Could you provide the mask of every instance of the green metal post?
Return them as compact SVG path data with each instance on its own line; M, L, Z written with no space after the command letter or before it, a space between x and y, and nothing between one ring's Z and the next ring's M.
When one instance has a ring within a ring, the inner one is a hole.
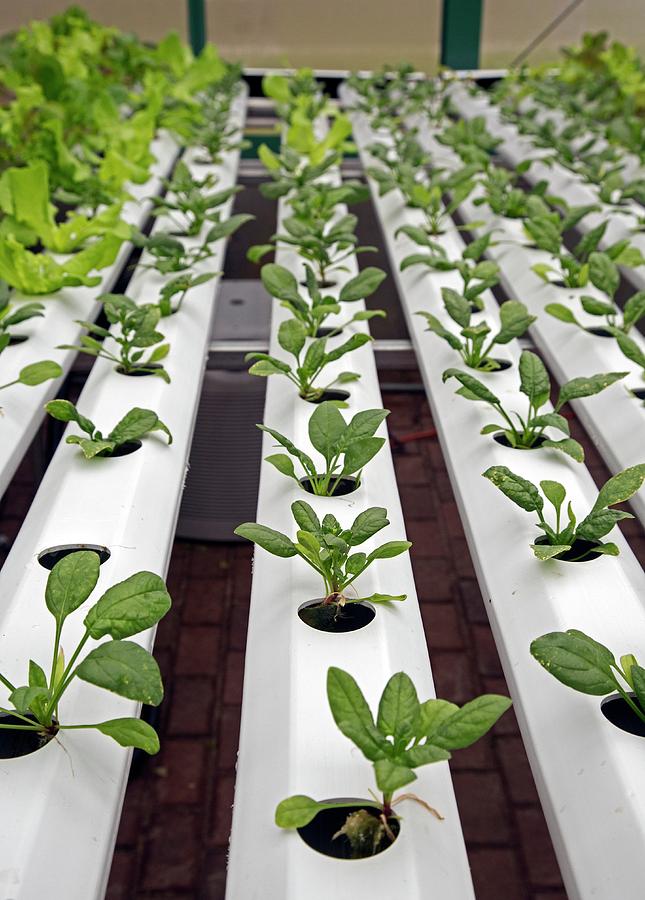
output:
M454 69L474 69L479 68L480 42L483 0L443 0L441 58L441 64Z
M206 23L205 4L204 0L187 0L189 38L193 52L196 55L200 53L206 42Z

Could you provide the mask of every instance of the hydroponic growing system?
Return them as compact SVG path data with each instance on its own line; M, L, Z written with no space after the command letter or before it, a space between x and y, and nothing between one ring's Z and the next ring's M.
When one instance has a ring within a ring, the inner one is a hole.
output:
M447 760L485 734L513 702L568 894L582 900L641 900L645 843L645 667L645 577L617 523L633 514L645 525L645 212L642 64L624 48L589 36L559 67L510 74L488 92L447 72L429 80L407 68L349 75L332 101L310 71L264 75L262 89L278 120L279 150L260 145L264 196L278 201L278 222L262 222L266 243L246 247L272 305L269 347L249 354L249 377L267 379L257 520L239 524L235 535L256 544L245 665L243 704L226 898L464 898L475 896ZM156 625L171 606L165 583L191 447L227 240L253 217L233 211L248 96L242 72L208 46L196 57L173 35L151 48L74 10L22 30L7 43L0 72L0 495L5 492L46 415L67 424L0 575L0 900L30 900L50 892L54 866L57 897L87 900L104 896L133 748L154 755L160 740L140 709L161 703L164 689L152 653ZM386 315L369 301L385 277L358 241L353 207L371 196L511 696L485 694L459 706L435 694L379 385L369 320ZM578 417L613 476L596 486L568 423ZM85 356L91 365L79 396L71 403L63 383ZM357 150L365 179L343 178L343 157Z

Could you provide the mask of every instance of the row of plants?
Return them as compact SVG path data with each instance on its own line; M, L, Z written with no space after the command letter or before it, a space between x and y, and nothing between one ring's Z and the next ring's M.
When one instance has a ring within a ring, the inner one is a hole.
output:
M56 203L71 203L63 178L46 154L24 142L23 157L7 159L0 180L0 197L11 200L13 210L0 223L9 246L20 237L22 252L47 263L49 257L32 246L36 236L47 249L59 234L96 236L108 220L119 230L119 239L132 239L144 252L138 273L153 270L151 284L159 286L156 300L145 291L141 303L119 293L97 296L107 328L92 321L78 322L86 331L78 345L60 347L110 361L116 370L110 377L159 376L168 384L171 378L163 364L171 349L158 326L175 315L180 324L187 293L217 277L208 261L221 251L222 242L250 217L228 214L236 187L219 186L216 173L224 154L240 147L239 126L231 112L240 88L236 68L221 62L212 47L195 59L173 34L154 49L92 22L75 8L47 23L37 22L19 33L8 55L13 67L2 72L21 97L29 78L43 79L38 93L60 76L59 91L38 110L74 122L75 92L96 87L97 118L81 120L72 147L87 177L77 179L82 216L75 213L56 225ZM50 666L31 659L19 681L2 671L0 679L9 696L0 709L3 756L21 756L41 748L56 736L70 729L95 728L123 745L156 754L160 743L152 726L136 717L90 724L69 722L63 708L66 691L78 678L139 703L157 706L164 696L159 669L149 650L127 639L155 626L172 605L162 578L150 572L139 572L111 587L86 612L78 645L64 653L61 637L66 620L89 599L99 579L100 552L79 550L57 556L46 583L45 603L55 622ZM79 432L65 437L94 468L97 479L108 477L97 458L116 459L140 450L142 439L156 431L170 445L173 439L168 426L150 409L133 407L108 431L103 431L69 400L58 398L46 404L46 412L56 420L77 425ZM131 182L148 178L149 145L159 128L171 128L189 152L166 181L164 198L153 198L153 215L159 219L150 237L132 234L117 215ZM113 188L118 207L104 207L107 194L100 192L103 161L112 156L124 106L131 112L122 122L132 153L139 133L146 146L140 172L123 163L124 178ZM0 309L0 351L21 335L14 330L29 318L43 316L43 302L14 303L5 288ZM16 381L34 385L62 373L54 362L40 362L22 369ZM38 119L38 135L48 133L42 120ZM102 641L84 655L89 641ZM112 123L110 99L119 117ZM140 113L151 127L136 124Z
M403 205L426 223L398 229L424 250L402 260L401 270L418 265L440 277L442 272L459 273L464 285L461 292L447 286L441 289L444 311L423 312L431 331L446 342L470 370L486 373L485 381L461 368L447 368L442 379L455 379L460 385L457 393L465 399L489 406L499 419L481 430L514 451L561 452L582 463L582 447L569 436L569 425L561 410L569 400L592 396L625 377L625 371L577 377L561 386L552 411L544 408L553 392L548 373L538 355L525 349L519 356L519 389L527 406L519 411L505 399L512 396L508 376L503 380L504 400L495 393L494 380L513 362L490 356L494 347L522 336L534 320L520 301L509 300L499 305L499 328L481 320L481 293L499 282L499 268L487 259L482 270L480 260L495 239L495 233L484 234L465 246L461 259L448 259L440 237L454 227L450 215L477 189L475 204L487 204L495 214L524 219L524 231L536 246L550 251L562 266L560 273L580 288L588 281L607 295L607 301L582 297L588 306L612 316L606 327L624 339L645 310L640 292L630 297L621 314L612 306L619 280L618 266L643 265L642 256L626 241L601 253L597 248L607 223L589 233L569 252L561 240L590 210L586 208L567 208L561 198L551 196L546 182L532 195L522 188L520 176L532 166L532 159L508 174L492 160L498 141L487 132L483 119L456 121L446 113L443 123L430 115L437 140L457 153L463 164L457 170L438 167L418 140L414 127L401 128L401 121L393 115L386 137L383 105L369 101L385 78L383 72L373 78L352 78L356 109L366 115L375 133L384 137L366 148L377 164L368 171L381 196L397 189ZM586 562L619 552L616 544L602 542L617 523L632 514L614 507L636 494L645 479L645 463L618 472L602 487L590 511L580 519L566 499L566 487L557 481L543 479L538 486L505 466L492 466L482 474L516 505L536 516L539 533L531 546L536 557L543 561ZM645 698L641 669L633 656L622 657L619 666L611 652L586 634L573 630L545 635L531 643L531 654L556 678L577 690L601 696L617 691L617 704L627 716L616 713L612 721L635 733L645 734ZM398 94L406 94L405 79L396 71L391 78ZM563 305L551 305L546 311L564 319ZM457 229L471 231L483 224L469 220ZM431 190L435 199L432 217L427 214ZM414 82L407 93L415 99L420 94ZM551 428L566 436L556 440L549 436ZM554 516L545 516L545 500L552 508ZM415 115L423 115L423 107L417 105Z
M365 200L369 192L363 183L339 179L339 167L352 130L348 118L329 103L309 71L303 70L290 77L271 75L264 78L264 93L273 99L282 123L282 143L278 154L263 145L258 151L271 179L260 187L267 197L281 198L280 230L265 244L249 248L248 257L256 263L272 250L290 264L268 263L261 267L262 283L283 310L271 354L249 353L250 374L263 377L282 376L292 383L295 417L306 416L309 446L302 448L268 423L258 426L274 440L280 449L264 459L302 491L320 498L356 497L352 522L334 514L345 504L328 505L329 512L320 516L304 498L290 504L295 528L290 535L264 524L244 523L235 532L278 558L302 560L317 575L321 598L301 605L297 613L306 626L322 631L348 635L346 657L350 668L354 644L351 634L371 623L379 606L404 603L407 595L361 591L360 583L371 566L377 586L383 561L405 554L412 545L403 539L368 545L390 522L385 507L360 508L363 473L387 441L376 433L388 415L388 409L362 409L346 416L342 411L353 403L350 387L362 374L351 369L323 377L324 368L366 347L371 339L364 323L384 311L364 308L363 302L375 293L386 273L369 265L353 276L356 257L375 249L359 245L356 235L357 217L346 209ZM470 745L485 733L511 704L507 697L484 695L460 707L443 699L420 702L413 682L403 671L388 678L375 716L351 673L335 666L327 671L327 696L335 723L373 765L378 795L369 800L314 799L305 795L294 795L279 803L274 818L280 828L297 829L304 842L330 856L355 859L373 855L389 848L403 827L397 804L411 799L441 818L424 800L411 793L396 794L415 779L418 766L449 759L451 751ZM321 118L331 119L327 130L320 127ZM308 416L303 400L313 407Z

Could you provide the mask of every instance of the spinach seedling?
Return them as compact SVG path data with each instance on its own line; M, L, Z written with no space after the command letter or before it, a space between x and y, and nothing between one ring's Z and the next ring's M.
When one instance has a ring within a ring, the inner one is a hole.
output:
M136 407L130 410L104 438L93 422L78 412L74 404L67 400L57 399L47 403L45 408L49 415L62 422L75 422L88 437L69 435L65 443L79 445L86 459L98 456L113 456L118 449L124 445L137 441L154 431L161 431L168 437L168 445L172 443L172 436L168 428L153 411Z
M167 216L174 222L180 233L189 236L197 236L207 221L214 218L215 210L243 188L239 186L235 186L209 193L216 183L215 177L210 174L200 180L192 176L185 163L180 161L175 168L172 178L163 180L167 191L164 197L152 196L153 207L152 215L156 217L163 215Z
M388 681L382 694L375 719L360 688L354 678L342 669L329 667L327 677L327 696L332 715L338 728L363 754L373 766L376 786L382 798L364 802L366 808L350 814L343 827L334 837L347 836L355 857L370 856L395 839L390 822L395 817L394 808L404 800L414 800L439 819L444 818L423 800L410 792L395 797L395 792L414 781L417 777L414 770L424 765L450 759L453 750L469 747L485 734L511 705L510 698L493 694L482 695L460 707L448 701L434 698L420 703L414 683L405 672L395 673ZM275 822L281 828L303 828L323 809L355 807L356 801L319 802L305 795L296 795L283 800L276 809Z
M91 356L107 359L115 363L118 371L125 375L140 374L156 375L169 383L170 377L159 361L167 356L171 345L162 342L165 337L155 329L160 319L159 307L151 304L138 305L125 295L105 294L96 299L103 303L105 314L110 324L120 326L115 333L91 322L77 321L88 330L89 334L81 337L81 345L61 345L58 349L72 349ZM105 339L114 340L118 346L118 355L105 349ZM145 349L159 344L144 360Z
M21 384L27 386L36 386L46 381L62 376L63 371L59 364L50 360L45 360L30 364L22 368L18 374L18 377L7 383L0 385L0 391L16 384ZM10 342L10 336L8 333L0 334L0 354L7 348Z
M456 392L469 400L482 401L492 407L504 420L504 424L487 424L481 430L481 434L501 433L510 447L525 450L540 447L548 447L560 450L579 462L584 461L583 447L571 437L568 422L559 412L569 400L595 395L629 373L623 372L606 373L572 379L561 386L553 412L539 413L540 409L549 401L551 384L547 371L539 357L527 349L521 353L519 365L520 391L528 397L528 410L524 417L515 411L507 411L502 407L500 399L480 381L470 374L451 368L443 372L443 382L454 376L462 386ZM567 436L557 441L544 437L544 432L547 427L552 427Z
M645 291L639 291L633 294L625 303L622 312L613 299L618 286L620 276L614 263L602 254L592 254L590 258L590 279L596 283L593 278L594 264L601 265L600 260L607 260L603 266L608 277L610 272L615 269L615 279L610 283L605 281L605 292L610 296L608 300L586 295L582 295L579 299L584 312L590 315L604 319L605 328L611 333L612 329L620 331L626 334L645 316ZM587 327L576 318L575 314L568 306L558 303L550 303L545 306L545 311L557 319L586 331Z
M294 317L304 325L308 336L315 337L322 324L328 316L341 313L341 303L354 302L366 298L375 292L386 276L382 270L372 267L368 267L345 283L339 293L338 299L322 293L311 268L306 267L306 278L307 290L310 300L302 296L296 277L287 268L270 262L262 267L261 278L264 286L270 295L280 301L282 306L289 310ZM386 312L380 310L361 310L346 321L332 329L328 336L336 334L356 321L366 321L377 316L384 317Z
M444 248L427 237L423 231L413 226L403 226L397 230L397 234L403 233L416 243L426 247L432 252L411 254L402 260L400 266L401 271L417 265L422 265L434 271L444 272L457 271L461 277L463 284L460 293L475 311L483 309L482 293L498 284L500 277L499 266L494 261L481 259L492 242L492 233L487 233L474 240L463 249L461 259L449 259Z
M177 276L166 283L160 291L158 305L161 317L166 317L180 311L187 293L192 289L211 280L222 273L207 273L200 275L195 275L185 274ZM174 305L172 301L179 294L178 300Z
M600 539L609 533L619 521L633 517L630 513L609 508L627 500L639 490L645 478L645 463L628 468L610 478L600 490L597 499L588 515L578 523L570 502L567 508L567 523L562 522L562 509L566 496L566 489L558 482L546 480L540 482L541 491L555 510L556 521L553 527L547 523L544 517L544 500L538 488L532 483L503 466L491 466L483 474L511 500L526 511L536 513L538 517L537 525L544 532L544 536L531 545L536 557L541 560L556 558L571 561L582 561L595 558L598 554L618 555L620 549L613 543L601 544Z
M300 320L288 319L279 326L277 338L281 348L294 357L295 365L264 353L253 352L246 355L245 361L255 361L249 370L250 374L258 376L284 375L297 387L301 398L310 402L318 402L331 387L352 382L361 378L358 373L347 371L341 372L335 379L323 386L316 385L315 381L327 366L372 340L370 336L364 333L354 334L343 344L327 352L327 337L314 339L304 351L308 332Z
M84 619L85 631L75 648L66 656L60 643L66 618L84 604L98 583L100 564L98 555L92 551L79 551L64 557L52 569L47 580L45 602L56 623L49 676L39 663L30 659L28 663L28 684L16 686L4 674L0 674L0 681L9 692L10 708L0 708L0 712L13 716L20 724L0 724L0 728L37 732L45 742L62 730L93 728L112 738L123 746L134 746L154 755L160 749L157 734L151 726L137 718L119 718L92 724L65 724L59 705L75 677L134 701L158 706L163 697L163 687L158 666L152 655L138 644L126 639L153 627L169 611L171 599L161 578L150 572L142 571L109 588L87 612ZM90 639L97 641L105 637L112 638L95 647L79 662L79 656Z
M620 694L625 702L640 721L645 723L645 669L638 663L634 654L624 654L617 663L613 653L606 647L582 632L574 629L570 629L565 632L551 632L535 639L530 646L531 654L549 673L564 685L585 694L597 696L606 696L616 691ZM629 696L632 691L636 696Z
M308 423L308 434L313 447L323 456L325 464L324 472L319 473L317 465L305 452L298 449L287 437L264 425L257 426L272 436L289 454L274 454L265 459L282 473L293 479L303 488L303 481L314 494L321 496L333 496L346 480L353 479L352 490L359 487L364 466L372 459L385 443L385 438L374 436L376 430L390 412L384 409L366 410L356 413L349 423L346 422L336 405L329 401L323 401L314 411ZM299 478L296 474L291 456L297 459L304 470L304 478Z
M471 326L472 306L462 295L449 288L443 287L441 291L446 311L452 320L460 326L460 336L445 328L436 316L427 312L417 312L428 322L428 329L447 342L451 348L460 354L465 364L471 368L482 371L494 371L500 369L500 362L490 355L495 345L506 344L525 333L536 317L530 315L526 307L520 301L508 300L499 307L500 329L489 339L491 328L485 321Z
M490 165L492 156L503 139L493 136L488 130L484 116L478 116L471 119L460 119L442 130L437 136L437 140L444 145L453 149L466 164L485 168Z
M389 524L385 509L374 507L360 513L349 528L344 528L332 514L326 514L321 522L312 507L304 501L296 501L291 505L292 514L298 526L297 537L295 543L287 535L262 525L246 522L235 529L236 534L249 540L278 557L289 558L298 555L323 578L325 594L322 605L336 604L341 607L348 603L403 601L407 595L389 595L377 593L367 597L352 597L347 595L347 590L362 573L376 560L393 558L407 551L412 544L407 541L391 541L381 545L368 554L361 552L352 552L354 548L364 543Z

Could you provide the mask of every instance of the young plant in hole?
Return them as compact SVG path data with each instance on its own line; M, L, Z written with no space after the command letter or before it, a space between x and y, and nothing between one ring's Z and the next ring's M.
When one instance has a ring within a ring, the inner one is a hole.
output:
M79 445L86 459L98 456L112 456L124 445L139 440L154 431L161 431L167 436L168 444L172 443L172 436L168 428L153 411L136 407L130 410L104 438L93 422L78 412L74 404L66 400L58 399L46 403L45 408L49 415L62 422L75 422L88 437L69 435L65 443Z
M443 382L454 376L462 385L456 392L468 400L482 401L492 407L503 419L503 424L487 424L481 430L481 434L501 433L512 448L526 450L541 446L560 450L579 462L584 461L583 447L571 437L568 422L559 412L569 400L595 395L625 376L626 372L605 373L572 379L561 386L553 412L540 413L540 409L548 402L552 385L547 371L539 357L530 351L526 350L521 353L519 365L520 391L528 397L528 412L523 416L515 411L505 411L499 399L489 388L473 376L454 368L447 369L443 374ZM557 441L545 437L544 432L550 426L567 436Z
M167 192L164 197L152 196L153 207L152 215L156 217L162 215L167 216L174 222L180 233L190 237L198 235L206 222L215 218L217 214L215 210L243 188L238 185L209 193L216 183L216 178L211 174L200 180L193 176L185 163L180 161L175 168L171 179L163 179Z
M324 457L325 467L322 474L309 455L297 448L287 437L264 425L257 426L269 434L290 454L278 453L265 458L283 474L293 479L302 487L302 480L306 480L312 493L321 496L334 496L344 479L355 478L355 488L359 487L363 468L372 459L385 443L385 438L373 436L390 411L383 409L366 410L356 413L348 424L334 402L323 401L314 411L309 421L308 432L312 445ZM302 466L304 477L297 477L291 457L297 459Z
M285 375L298 389L299 395L302 399L312 402L318 402L331 387L357 381L361 374L349 371L342 372L324 386L317 386L315 382L327 366L372 340L370 336L364 333L355 334L342 344L328 352L326 348L327 338L313 339L306 350L307 330L300 320L288 319L279 325L278 342L283 349L294 357L295 364L289 363L264 353L253 352L246 355L245 361L254 361L248 372L255 376Z
M582 693L597 696L606 696L617 691L631 710L641 722L645 724L645 669L638 663L634 654L624 654L617 663L613 653L606 647L582 632L574 629L570 629L565 632L551 632L536 638L530 645L531 654L549 673L564 685ZM632 691L636 697L629 696Z
M307 290L310 299L305 299L301 293L295 276L286 268L270 262L262 267L261 278L264 286L270 295L278 300L305 327L307 336L316 337L318 330L327 317L341 312L341 304L365 299L375 292L386 276L382 270L372 267L365 268L356 276L347 281L340 290L338 298L322 293L311 268L306 267L306 278ZM372 318L385 316L384 310L361 310L342 323L334 327L327 336L333 336L356 321L366 321Z
M530 194L518 186L520 180L529 170L534 160L528 159L523 161L512 170L495 166L488 167L480 180L483 191L483 195L473 200L473 205L478 206L487 205L495 215L518 219L523 219L530 216L538 201L540 214L547 214L550 210L544 199L549 186L547 180L541 180L531 187ZM557 198L548 197L551 202Z
M79 551L64 557L52 569L47 580L45 602L55 621L55 628L49 675L35 660L28 660L28 684L16 686L3 672L0 681L9 692L10 708L2 707L0 712L15 717L21 724L0 724L0 728L36 732L45 742L62 730L94 728L112 738L123 746L134 746L154 755L159 750L159 741L153 727L137 718L119 718L93 724L66 724L60 704L75 677L134 701L157 706L163 698L163 688L158 666L152 655L138 644L126 639L153 627L169 611L171 599L161 578L151 572L141 571L107 589L85 615L83 636L70 654L65 655L61 641L65 620L88 599L97 584L100 566L98 555L92 551ZM101 643L79 661L79 656L90 639L98 641L105 637L112 639Z
M160 292L158 304L159 310L161 317L166 317L174 314L180 311L187 293L194 288L211 280L222 273L214 273L198 275L183 274L172 279L165 284ZM177 302L173 305L173 298L179 295Z
M91 322L79 321L88 331L88 335L82 336L80 345L63 345L58 349L72 349L91 356L107 359L115 363L118 370L126 375L141 374L157 375L169 384L171 378L159 362L167 356L171 345L162 342L165 337L155 329L160 319L159 307L151 304L138 305L125 295L105 294L96 299L103 303L105 315L111 324L119 326L117 331L113 332ZM118 346L117 354L105 349L106 338L115 341ZM145 360L145 350L159 344Z
M30 364L22 368L19 372L17 377L11 381L0 385L0 391L17 384L21 384L27 386L36 386L46 381L62 376L63 371L59 364L50 360L46 360ZM9 345L11 336L7 333L0 333L0 355Z
M527 308L519 301L509 300L501 304L499 311L500 319L500 329L489 339L491 328L485 321L471 326L472 306L462 295L449 288L443 287L441 291L446 311L452 320L460 326L460 336L445 328L436 316L427 312L417 312L428 322L428 329L447 342L451 348L460 354L465 364L471 368L481 371L497 371L500 367L500 362L490 355L496 345L506 344L525 333L536 317L529 314Z
M566 489L558 482L546 480L540 482L541 491L555 510L555 526L548 525L544 516L544 500L538 488L532 483L503 466L491 466L483 474L511 500L527 512L536 512L538 519L537 524L545 536L531 545L537 559L563 558L569 561L582 561L595 558L595 554L618 555L620 549L613 543L601 544L600 539L607 535L620 520L634 518L629 512L609 508L628 499L639 490L645 478L645 463L628 468L610 478L600 490L592 509L584 519L578 523L570 502L567 507L567 522L563 521L563 506L566 496Z
M464 163L482 168L488 167L491 163L491 157L495 152L502 140L493 136L488 130L484 116L478 116L471 119L460 119L447 127L437 136L437 140L442 144L451 148L457 153Z
M645 291L638 291L627 300L622 311L615 302L614 298L620 283L620 273L617 265L607 254L593 252L589 258L589 281L607 296L608 300L586 295L580 296L580 303L585 313L604 319L606 330L617 329L627 334L645 315ZM574 325L586 331L588 326L583 325L568 306L558 303L550 303L545 306L545 312L566 323Z
M484 308L481 294L499 283L499 267L493 260L482 260L482 257L492 242L492 233L488 233L474 240L464 248L461 259L450 260L444 248L435 242L427 239L422 230L412 226L403 226L397 230L397 234L403 233L418 244L428 247L432 252L411 254L403 259L400 265L401 271L416 265L423 265L432 270L442 272L457 271L462 278L463 284L460 293L476 312Z
M345 836L350 843L354 858L369 856L387 847L395 838L391 825L398 817L393 809L405 800L414 800L439 819L444 818L425 801L412 793L406 792L395 796L396 792L416 779L415 769L424 765L450 759L453 750L469 747L485 734L511 705L510 698L493 694L482 695L460 707L448 701L434 698L420 703L413 681L403 672L398 672L389 679L382 694L375 719L359 686L350 674L336 667L330 667L327 676L327 697L336 726L363 754L373 766L376 785L381 797L365 803L365 808L350 814L343 826L332 838ZM283 800L276 809L275 822L281 828L304 828L321 811L332 808L356 807L356 801L319 802L305 795L296 795Z
M347 591L361 574L376 560L392 558L406 552L411 546L410 541L390 541L378 547L368 554L361 552L352 552L354 548L364 543L389 524L385 508L370 508L359 514L349 528L344 528L332 514L326 514L321 522L312 507L304 501L295 501L290 508L298 526L297 537L295 543L286 535L265 526L253 523L245 523L234 529L236 534L249 540L278 557L288 558L298 555L323 578L325 595L320 605L327 606L334 604L340 608L350 603L404 601L407 595L388 595L379 593L366 597L348 596Z
M344 262L352 256L368 252L376 252L377 248L372 246L357 246L358 240L354 232L358 218L352 214L346 214L335 221L320 223L307 222L295 216L286 217L282 223L287 234L273 234L270 243L251 247L247 253L247 258L251 261L257 263L268 253L274 251L279 244L285 244L297 248L298 254L312 267L319 287L325 287L332 272L348 271Z

